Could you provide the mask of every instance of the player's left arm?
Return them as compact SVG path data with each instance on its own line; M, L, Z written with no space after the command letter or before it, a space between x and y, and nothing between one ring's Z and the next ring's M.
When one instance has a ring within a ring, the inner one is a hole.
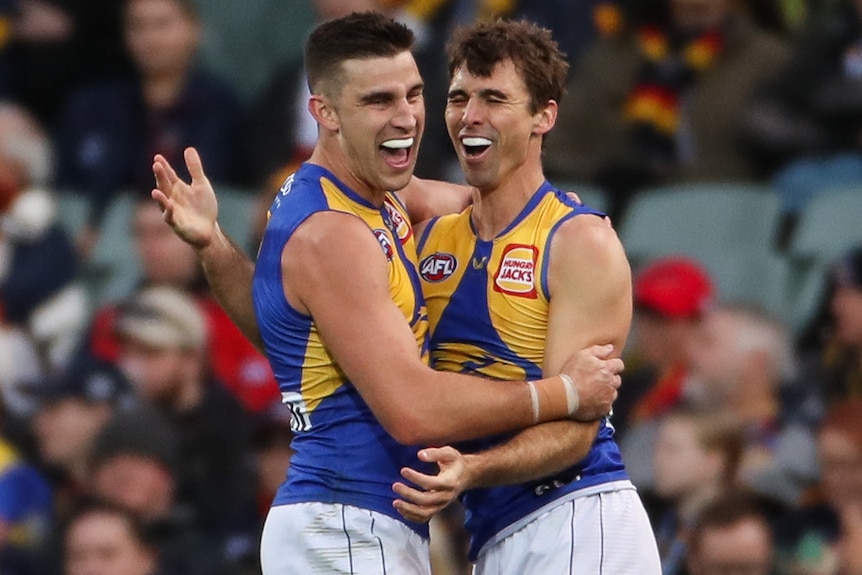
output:
M632 315L631 271L622 246L614 230L603 219L579 215L561 225L551 242L548 275L549 292L551 296L544 368L545 373L556 373L566 358L576 351L605 344L605 353L612 357L620 356L630 328ZM439 474L425 475L407 467L401 475L421 489L398 483L393 488L402 499L395 501L395 508L410 520L425 521L467 489L525 482L552 475L574 465L587 454L598 430L598 422L556 421L528 428L505 443L475 454L462 454L451 447L423 449L419 458L437 463Z

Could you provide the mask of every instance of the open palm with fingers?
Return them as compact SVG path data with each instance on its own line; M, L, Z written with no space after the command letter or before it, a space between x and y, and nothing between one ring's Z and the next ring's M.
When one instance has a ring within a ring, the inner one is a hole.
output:
M205 174L199 154L194 148L187 148L183 154L191 179L190 184L182 180L167 160L161 155L155 155L153 168L156 184L151 195L158 202L164 213L166 221L182 239L194 247L200 249L208 246L216 235L218 208L216 196L212 186Z

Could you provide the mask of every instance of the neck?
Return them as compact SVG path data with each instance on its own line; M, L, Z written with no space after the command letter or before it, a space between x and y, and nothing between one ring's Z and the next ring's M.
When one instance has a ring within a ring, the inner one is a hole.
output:
M505 175L498 184L476 189L478 193L474 192L474 200L471 217L479 238L483 240L490 240L494 238L509 226L521 212L530 200L538 188L544 183L545 179L539 159L529 161L510 174Z
M772 393L768 391L761 392L756 391L752 392L738 394L734 401L736 414L745 422L769 422L774 420L778 415L778 407L776 399Z
M170 72L144 78L143 83L143 89L144 99L148 107L158 109L167 108L176 102L179 98L182 92L185 81L185 74Z
M190 380L184 382L173 402L173 411L177 413L185 413L191 411L199 405L203 398L203 382Z
M340 147L336 141L331 144L326 141L333 137L327 137L321 130L318 143L315 147L308 161L309 163L317 165L330 171L337 178L359 196L376 206L382 206L387 190L376 189L372 187L355 173L350 167Z

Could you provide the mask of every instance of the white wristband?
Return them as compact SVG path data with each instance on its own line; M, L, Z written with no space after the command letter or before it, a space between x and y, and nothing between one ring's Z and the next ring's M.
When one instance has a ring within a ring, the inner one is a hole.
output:
M540 414L540 402L537 390L534 381L526 381L529 388L531 398L533 421L534 425L539 422Z
M564 383L567 399L568 414L573 415L577 410L579 406L579 398L577 390L571 377L564 373L559 374L559 375Z

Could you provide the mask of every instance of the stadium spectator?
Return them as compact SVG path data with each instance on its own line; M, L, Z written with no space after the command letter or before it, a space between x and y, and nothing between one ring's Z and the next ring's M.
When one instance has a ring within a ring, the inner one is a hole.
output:
M179 496L181 480L179 476L181 463L180 439L175 428L167 418L151 407L142 406L133 410L118 414L110 420L96 439L88 483L88 496L104 500L126 510L145 526L152 539L152 543L167 567L177 574L204 575L217 572L226 562L214 538L206 533L204 519Z
M688 574L693 575L770 575L774 573L775 553L771 521L773 512L753 494L740 490L731 489L719 495L701 511L689 536L687 560Z
M93 363L88 365L77 365L62 375L30 383L25 389L39 404L32 420L32 431L40 463L55 488L55 506L58 517L63 517L77 497L86 490L86 482L95 438L115 412L131 403L131 392L127 381L117 369L110 365Z
M71 241L57 220L55 199L48 187L52 173L52 150L48 135L29 112L16 104L0 102L0 324L22 330L32 341L39 353L44 370L59 370L68 364L86 321L86 294L75 282L78 267Z
M814 391L822 403L819 414L832 405L849 399L862 397L862 245L848 250L838 258L828 272L821 310L817 312L799 342L799 353L802 359L802 367L798 384Z
M221 383L210 378L206 349L208 333L205 318L192 298L168 286L142 289L121 308L116 325L121 342L118 363L131 382L140 400L157 408L178 431L179 464L177 468L178 500L191 506L208 532L221 541L241 545L244 537L257 536L254 501L255 485L253 471L248 463L251 441L251 428L249 417ZM255 549L255 541L247 542L250 549Z
M105 210L113 197L124 189L149 189L152 184L151 166L154 152L179 160L186 145L197 146L211 171L211 176L215 182L235 181L238 177L238 164L235 150L241 113L239 101L227 83L195 65L195 57L202 32L194 0L126 0L123 4L123 34L135 68L133 75L82 86L70 96L58 131L58 186L83 195L92 201L91 220L78 239L82 253L87 254L98 236L98 228Z
M52 487L43 474L27 460L18 448L5 436L3 406L0 400L0 573L7 575L34 575L38 573L39 555L46 541L54 519Z
M788 58L788 49L782 41L755 25L749 13L749 3L720 0L667 0L667 17L638 22L622 28L619 34L601 39L585 53L573 73L565 106L561 110L556 132L547 141L546 162L550 179L589 182L607 190L611 200L611 216L617 220L631 194L644 187L679 181L718 181L751 180L762 176L760 169L740 143L744 113L756 87L778 70Z
M209 291L193 249L175 235L165 222L159 208L149 197L142 195L136 198L130 226L140 271L137 288L168 286L192 295L206 316L208 335L208 366L217 380L226 386L249 413L263 411L281 399L267 359L241 334ZM89 331L83 343L82 355L91 355L107 362L116 362L119 352L119 342L115 328L119 302L108 302L94 312Z
M793 511L779 523L776 533L781 573L792 573L796 575L857 575L862 572L862 417L862 398L852 398L836 404L828 410L817 436L820 467L820 483L806 504Z
M815 195L827 188L862 182L862 53L862 3L854 0L821 3L813 10L805 26L796 37L791 61L763 86L749 108L747 138L763 164L768 166L774 175L773 183L781 198L790 223Z
M69 520L63 537L64 575L179 575L159 569L159 554L150 542L145 528L130 512L111 504L99 502L88 502L80 506Z
M758 309L731 305L722 305L706 313L696 336L688 347L690 371L685 394L688 400L705 409L720 410L725 409L735 414L745 432L745 450L740 464L739 479L744 484L781 505L789 506L797 504L804 491L816 478L817 470L814 422L796 400L802 395L790 386L796 375L795 359L790 334L782 324Z
M689 369L686 348L696 332L702 317L712 303L714 294L713 282L707 271L697 262L691 259L674 256L656 259L646 264L635 276L633 297L635 310L632 341L626 355L628 370L623 375L624 386L614 409L612 421L617 429L621 449L627 470L636 486L645 487L651 483L653 450L656 428L662 415L681 403Z
M28 107L49 130L53 131L65 100L74 88L83 83L100 79L129 69L130 65L122 47L122 38L119 24L122 3L111 0L4 0L0 5L0 13L11 8L11 16L7 22L8 60L11 84L11 96Z
M653 493L657 498L651 506L651 515L661 558L663 575L673 575L684 572L688 537L700 513L711 500L724 490L734 486L744 443L744 436L736 418L727 413L679 408L663 417L658 430L654 460L655 481Z

